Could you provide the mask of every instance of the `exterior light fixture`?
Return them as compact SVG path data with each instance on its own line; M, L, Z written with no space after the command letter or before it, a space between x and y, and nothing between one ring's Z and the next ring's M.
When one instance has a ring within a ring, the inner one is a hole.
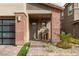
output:
M16 16L17 21L21 21L21 16Z

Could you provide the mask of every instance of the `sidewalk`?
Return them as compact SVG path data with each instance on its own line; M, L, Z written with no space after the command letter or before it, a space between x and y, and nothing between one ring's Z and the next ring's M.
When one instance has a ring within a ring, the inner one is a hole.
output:
M46 43L39 41L31 41L31 46L27 55L28 56L46 56L47 54L47 52L45 52L45 47L43 46L47 44Z
M17 56L17 54L19 51L21 47L14 46L12 45L0 45L0 56Z

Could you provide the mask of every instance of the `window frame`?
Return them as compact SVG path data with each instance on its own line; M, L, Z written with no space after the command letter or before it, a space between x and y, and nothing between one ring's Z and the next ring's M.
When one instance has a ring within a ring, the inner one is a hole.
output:
M65 16L64 15L64 12L61 12L61 17Z
M72 15L73 13L73 5L72 4L68 6L68 16Z

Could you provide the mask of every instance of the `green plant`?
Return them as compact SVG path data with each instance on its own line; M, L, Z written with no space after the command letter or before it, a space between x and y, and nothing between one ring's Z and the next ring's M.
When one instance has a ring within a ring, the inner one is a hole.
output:
M47 43L47 47L46 47L48 52L52 52L53 50L53 43L49 43L51 42Z
M57 43L57 46L61 48L66 49L71 48L71 44L67 42L63 41L64 42L60 41L62 42Z
M66 36L65 32L61 32L60 36L61 40L58 44L57 42L57 46L61 48L68 49L66 48L71 48L71 44L69 39L71 38L71 34L67 34Z
M62 32L60 35L61 41L65 41L69 42L69 39L72 37L71 34L65 34L65 32Z
M30 45L30 43L25 43L17 55L18 56L26 56L27 53L29 49Z
M79 39L71 38L70 39L70 43L77 44L79 45Z
M65 32L61 32L60 36L61 40L58 44L57 42L57 46L65 49L70 48L71 48L71 43L74 44L78 44L79 46L79 39L75 38L70 34L65 34Z

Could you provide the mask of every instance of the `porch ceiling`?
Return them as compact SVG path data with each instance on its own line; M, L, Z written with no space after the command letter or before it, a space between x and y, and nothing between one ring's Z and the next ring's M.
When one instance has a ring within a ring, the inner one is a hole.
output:
M46 19L51 18L51 14L30 14L29 17L33 19Z

